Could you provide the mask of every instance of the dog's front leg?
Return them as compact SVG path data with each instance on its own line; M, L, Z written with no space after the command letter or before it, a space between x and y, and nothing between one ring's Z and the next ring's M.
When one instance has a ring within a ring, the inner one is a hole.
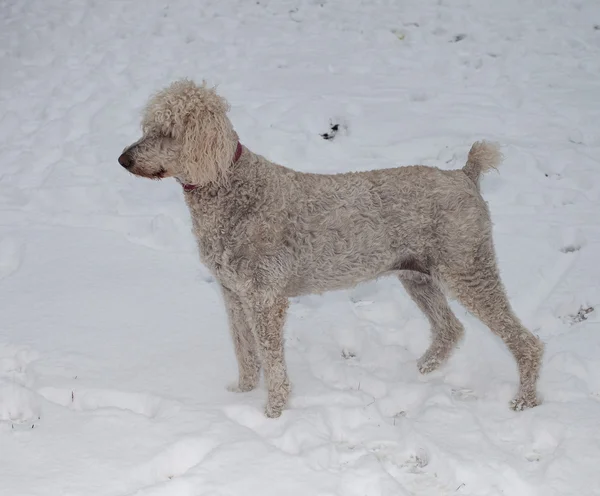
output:
M239 297L233 292L222 286L222 291L229 322L230 329L234 345L239 371L239 382L228 387L231 392L246 392L255 388L258 383L260 370L260 359L255 338Z
M284 346L283 331L288 305L287 298L278 297L268 303L263 300L249 302L245 307L247 311L251 316L252 328L259 350L262 359L265 379L268 390L268 399L265 411L266 416L272 418L280 416L286 404L291 389L287 374L284 353Z

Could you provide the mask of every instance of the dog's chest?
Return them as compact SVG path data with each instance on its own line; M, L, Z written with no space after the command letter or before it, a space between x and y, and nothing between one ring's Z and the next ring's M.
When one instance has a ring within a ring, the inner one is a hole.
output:
M193 223L194 227L193 232L197 241L200 260L210 271L217 280L223 285L233 290L238 286L245 273L249 271L249 267L246 267L247 261L245 257L241 257L238 249L236 249L237 244L231 231L224 226L219 225L215 223L209 226L205 223L194 218Z

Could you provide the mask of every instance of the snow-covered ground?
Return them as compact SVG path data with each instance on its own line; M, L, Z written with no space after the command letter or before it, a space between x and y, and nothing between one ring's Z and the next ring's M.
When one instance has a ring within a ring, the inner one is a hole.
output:
M539 496L600 494L600 37L600 3L595 0L171 0L4 0L0 5L0 488L1 496L272 496L373 496L404 495ZM517 386L516 365L502 343L454 302L452 306L467 328L466 338L445 367L426 378L417 374L416 361L428 344L428 324L395 279L385 279L348 291L294 300L287 325L286 352L294 390L289 407L277 421L264 418L265 388L238 396L225 388L238 374L218 289L198 260L180 187L173 181L154 182L133 178L115 161L123 147L139 136L139 112L150 93L183 76L216 83L232 105L231 118L245 146L298 170L332 172L421 163L452 169L463 166L471 142L483 138L500 141L506 158L499 174L486 175L481 188L491 207L500 266L509 295L523 321L547 343L540 388L544 405L518 414L507 408ZM334 141L320 138L333 122L341 126Z

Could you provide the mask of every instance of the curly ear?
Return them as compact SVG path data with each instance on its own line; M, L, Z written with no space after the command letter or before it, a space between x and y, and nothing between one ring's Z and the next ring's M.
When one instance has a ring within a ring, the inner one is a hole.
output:
M231 165L237 145L237 136L230 121L226 115L228 104L212 90L207 90L207 97L199 108L189 115L182 130L182 143L181 160L186 180L193 184L200 185L219 182L226 180L228 170Z

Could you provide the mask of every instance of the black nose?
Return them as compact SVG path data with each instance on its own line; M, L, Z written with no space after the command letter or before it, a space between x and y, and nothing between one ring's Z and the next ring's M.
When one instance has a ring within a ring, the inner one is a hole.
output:
M129 169L133 167L134 163L133 159L129 154L125 153L123 153L118 159L118 161L124 168Z

